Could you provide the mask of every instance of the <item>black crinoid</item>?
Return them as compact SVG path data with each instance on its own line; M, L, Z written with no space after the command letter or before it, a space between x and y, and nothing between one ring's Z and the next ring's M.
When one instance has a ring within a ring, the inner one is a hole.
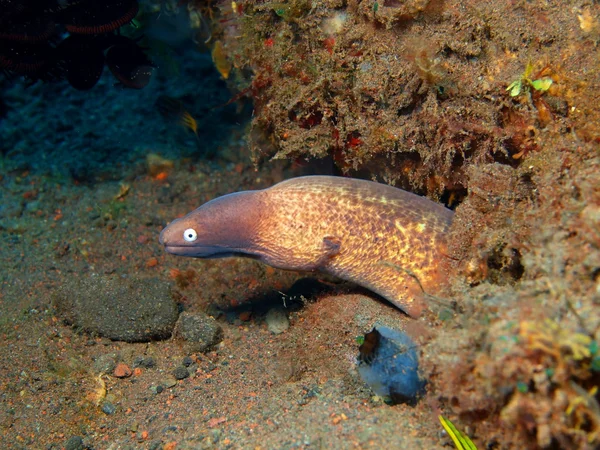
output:
M9 75L23 76L32 81L48 81L65 78L74 88L82 90L91 89L98 81L106 64L120 83L126 87L140 89L147 85L153 71L153 65L140 46L134 41L118 34L120 28L133 20L139 10L137 0L0 0L0 70Z

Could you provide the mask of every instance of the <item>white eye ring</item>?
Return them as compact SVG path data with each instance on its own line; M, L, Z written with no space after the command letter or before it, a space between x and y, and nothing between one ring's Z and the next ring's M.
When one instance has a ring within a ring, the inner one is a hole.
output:
M197 238L197 233L194 229L190 228L184 231L183 236L184 240L188 242L194 242Z

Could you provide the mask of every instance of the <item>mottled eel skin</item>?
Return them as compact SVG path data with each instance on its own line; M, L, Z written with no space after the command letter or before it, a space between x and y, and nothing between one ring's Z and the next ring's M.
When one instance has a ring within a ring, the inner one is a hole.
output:
M382 296L411 316L418 317L425 305L425 294L435 294L446 279L445 266L447 261L445 238L453 217L453 212L430 200L391 186L363 180L328 176L307 176L284 181L264 190L238 192L214 199L185 216L172 222L160 233L160 241L169 253L191 257L210 258L239 255L255 258L271 266L290 270L313 271L318 270L361 285Z

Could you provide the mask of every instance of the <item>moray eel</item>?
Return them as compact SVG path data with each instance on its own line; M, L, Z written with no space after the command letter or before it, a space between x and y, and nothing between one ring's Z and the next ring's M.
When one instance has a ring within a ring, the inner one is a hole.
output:
M452 211L426 198L386 185L364 180L329 176L307 176L287 180L266 189L233 193L212 200L183 217L172 222L160 233L160 240L167 252L177 255L204 258L231 256L249 256L277 268L302 271L321 271L365 287L380 295L411 316L418 317L425 306L427 294L436 294L445 282L447 259L445 238L453 217Z

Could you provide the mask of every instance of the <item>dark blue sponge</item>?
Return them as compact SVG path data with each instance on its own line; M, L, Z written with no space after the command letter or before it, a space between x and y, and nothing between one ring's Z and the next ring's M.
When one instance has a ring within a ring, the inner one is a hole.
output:
M418 357L415 344L409 336L400 331L380 325L376 325L371 332L366 334L364 342L360 348L358 372L375 393L394 404L403 403L414 405L425 390L425 381L418 375Z

